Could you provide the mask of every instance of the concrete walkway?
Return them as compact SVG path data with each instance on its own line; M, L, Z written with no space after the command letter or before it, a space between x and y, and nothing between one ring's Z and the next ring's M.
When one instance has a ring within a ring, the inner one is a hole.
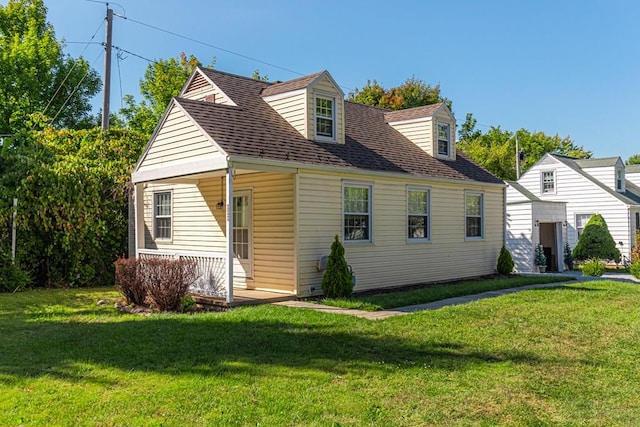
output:
M439 309L443 307L463 304L482 299L495 297L514 293L526 290L555 287L561 286L582 281L601 280L608 280L626 282L640 283L640 280L634 278L632 275L624 273L606 273L600 277L590 277L582 276L581 272L572 271L561 273L576 279L571 281L543 284L537 284L513 288L485 292L477 294L450 298L428 303L408 306L392 309L372 312L352 309L347 309L302 301L288 301L276 302L272 304L290 307L311 309L329 313L350 315L371 320L381 320L390 317L404 315L419 311Z

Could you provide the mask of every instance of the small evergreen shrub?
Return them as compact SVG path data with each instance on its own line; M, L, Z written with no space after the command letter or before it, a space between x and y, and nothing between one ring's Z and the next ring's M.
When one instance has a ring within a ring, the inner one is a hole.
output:
M144 305L147 294L144 282L142 280L142 276L139 272L140 266L140 260L135 258L120 258L114 263L115 269L115 280L117 290L125 297L127 304Z
M514 267L514 263L511 255L504 245L503 245L500 251L500 253L497 261L497 265L496 269L499 274L503 275L507 275L512 272Z
M630 272L635 278L640 279L640 258L630 265L629 270Z
M605 264L597 259L592 259L583 264L582 270L583 276L598 276L596 277L602 276L605 270Z
M322 282L322 290L326 298L340 298L349 297L353 291L353 283L350 271L344 255L344 248L336 234L334 241L331 246L331 251L327 263Z
M159 311L177 311L181 310L182 301L186 296L190 286L197 278L197 264L195 260L153 259L144 259L140 260L140 268L138 271L142 276L142 280L146 289L149 298Z
M30 277L18 264L13 262L10 252L0 248L0 292L12 292L24 288L30 284Z
M590 219L584 229L576 246L573 251L574 257L579 260L595 259L608 260L613 260L618 264L621 259L620 251L617 249L616 244L609 231L606 223L601 214L595 214Z
M544 251L542 245L538 244L535 249L535 256L534 261L536 265L541 266L546 266L547 264L547 259L544 253Z
M569 270L572 270L575 259L574 257L571 249L568 242L566 242L564 248L564 262Z

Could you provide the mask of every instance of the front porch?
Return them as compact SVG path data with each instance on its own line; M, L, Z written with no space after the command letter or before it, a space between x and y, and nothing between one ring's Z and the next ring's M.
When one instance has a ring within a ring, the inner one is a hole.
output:
M293 301L298 299L295 295L285 294L270 291L236 288L233 294L233 300L229 303L225 297L209 296L206 295L192 294L193 299L199 304L215 306L225 308L231 308L241 306L267 304L286 301Z

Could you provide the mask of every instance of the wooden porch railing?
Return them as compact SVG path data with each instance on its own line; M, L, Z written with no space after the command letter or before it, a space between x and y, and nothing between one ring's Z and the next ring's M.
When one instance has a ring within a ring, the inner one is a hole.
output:
M192 293L209 296L226 297L227 293L225 279L226 256L224 253L208 252L182 251L174 251L151 249L138 249L138 258L145 258L184 259L196 261L198 270L198 278L191 284L190 289Z

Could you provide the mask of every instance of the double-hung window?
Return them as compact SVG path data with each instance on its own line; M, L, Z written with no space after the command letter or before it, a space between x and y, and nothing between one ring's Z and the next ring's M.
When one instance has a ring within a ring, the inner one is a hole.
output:
M579 239L584 230L585 227L593 215L594 214L590 213L588 214L576 214L576 226L577 238Z
M429 226L430 198L430 193L428 189L412 188L411 187L407 189L407 227L408 233L407 238L410 240L430 240Z
M542 193L556 193L555 180L555 171L542 171Z
M623 172L621 169L617 169L619 170L616 170L616 189L619 191L623 191L623 183L624 179L623 176Z
M483 218L484 214L483 197L483 193L475 192L465 192L465 235L467 239L483 239Z
M316 137L323 139L335 140L335 98L333 98L316 95L315 102L315 113L316 133Z
M172 193L169 191L165 192L158 192L154 193L154 215L153 219L154 223L154 235L156 239L163 240L171 240L172 236Z
M438 123L438 139L437 137L438 142L437 151L438 155L443 156L450 156L450 142L451 138L450 125L446 123Z
M344 236L344 241L353 241L370 242L372 237L371 228L372 224L371 217L371 197L372 189L371 185L345 184L343 187L343 216L344 225L343 230Z

